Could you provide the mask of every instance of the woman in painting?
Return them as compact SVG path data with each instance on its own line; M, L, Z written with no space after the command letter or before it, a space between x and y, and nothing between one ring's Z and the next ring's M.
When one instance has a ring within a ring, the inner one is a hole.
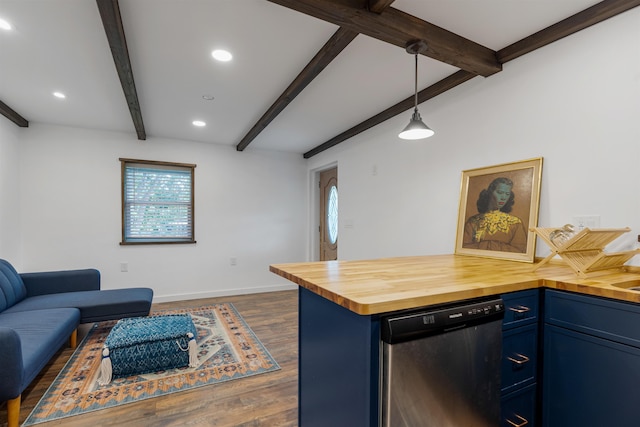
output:
M464 248L478 249L495 251L525 253L527 244L527 234L523 223L519 217L510 214L514 203L515 197L512 191L513 182L505 177L500 177L493 180L487 189L482 189L476 204L479 213L471 217L466 221L464 230L463 243Z

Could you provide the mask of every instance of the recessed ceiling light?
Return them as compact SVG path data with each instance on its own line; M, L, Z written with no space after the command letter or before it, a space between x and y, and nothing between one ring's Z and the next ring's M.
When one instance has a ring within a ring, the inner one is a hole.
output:
M12 29L12 28L11 24L7 21L1 18L0 19L0 29L7 30L7 31Z
M231 61L232 57L231 53L225 50L217 49L212 52L212 54L213 58L219 61L226 62Z
M53 92L53 95L58 98L62 99L66 98L66 95L63 93L59 92L55 91L57 92Z
M214 100L214 96L210 95L204 95L201 97L205 100L209 101Z
M202 127L206 126L206 123L203 121L198 120L194 120L192 123L193 125L198 127Z

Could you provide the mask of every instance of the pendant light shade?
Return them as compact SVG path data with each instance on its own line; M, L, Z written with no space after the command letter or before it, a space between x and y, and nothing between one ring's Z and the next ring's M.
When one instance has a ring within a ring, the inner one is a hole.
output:
M427 126L422 120L416 107L409 123L399 134L399 138L407 140L414 140L427 138L434 135L434 131Z
M418 53L423 53L427 47L425 42L421 40L408 43L405 51L415 56L415 69L414 102L414 111L409 123L399 134L399 138L407 140L414 140L427 138L434 135L434 131L427 126L422 120L418 110L418 95L417 84L418 62Z

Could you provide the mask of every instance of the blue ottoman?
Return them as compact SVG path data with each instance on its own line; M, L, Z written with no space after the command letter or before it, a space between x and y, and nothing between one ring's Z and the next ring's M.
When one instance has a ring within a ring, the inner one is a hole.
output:
M187 366L195 367L197 363L196 329L189 314L180 314L176 315L165 315L122 319L118 321L109 334L104 345L101 366L100 385L106 385L114 378L123 377Z

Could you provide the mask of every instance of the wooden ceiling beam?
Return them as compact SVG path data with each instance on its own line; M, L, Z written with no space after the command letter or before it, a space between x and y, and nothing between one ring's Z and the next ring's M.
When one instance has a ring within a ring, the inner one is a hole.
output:
M245 136L236 147L237 151L242 151L287 107L300 92L327 67L358 34L357 32L340 27L289 86L263 115ZM368 0L369 2L367 6L376 13L380 13L396 0Z
M349 0L269 0L269 1L351 30L400 47L404 49L409 42L420 38L427 42L428 48L424 55L467 71L486 77L501 71L502 67L496 56L496 52L488 48L449 31L394 8L389 7L379 14L367 10L358 4L365 5L365 2Z
M1 114L13 122L20 127L29 127L29 122L19 114L7 105L4 102L0 101L0 114Z
M309 158L338 144L387 120L414 107L415 99L414 95L411 96L344 132L339 135L305 153L303 158ZM476 75L467 71L461 70L418 92L418 103L422 103L439 95L475 77Z
M349 43L354 40L358 33L344 28L339 28L294 80L263 115L258 121L236 146L237 151L243 151L290 103L328 66Z
M96 0L97 4L116 68L137 135L139 140L146 140L146 135L132 69L126 41L124 29L120 12L118 0Z
M640 0L605 0L597 4L508 46L498 51L497 56L502 63L512 60L541 47L545 46L588 27L624 12L640 5ZM309 158L338 144L386 120L411 108L414 104L407 102L411 97L397 104L323 143L304 154L304 158ZM456 73L431 86L432 87L442 84L446 80L454 77ZM421 95L424 91L419 92L419 104L433 97L423 99ZM460 82L450 86L447 90L452 88L465 81Z
M368 0L367 7L368 5L368 10L375 13L381 13L390 6L390 5L395 0Z
M604 0L555 24L533 34L498 51L497 56L498 60L502 63L510 61L532 51L547 45L619 14L627 11L640 5L640 0Z

